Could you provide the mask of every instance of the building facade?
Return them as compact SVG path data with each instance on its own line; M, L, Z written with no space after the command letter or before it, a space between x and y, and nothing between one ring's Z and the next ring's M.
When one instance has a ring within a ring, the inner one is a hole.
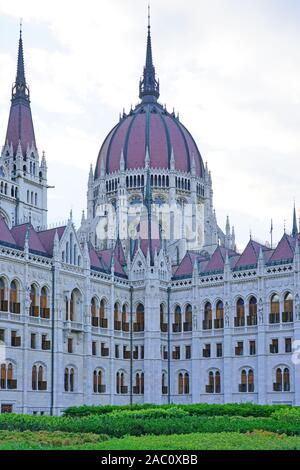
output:
M0 164L0 412L60 414L66 407L85 404L174 403L218 403L239 402L300 404L300 382L293 347L300 338L300 252L297 222L294 214L292 234L285 233L276 247L265 246L251 239L242 253L236 252L235 233L228 220L224 232L218 225L213 203L212 179L193 138L177 116L159 103L160 89L152 59L150 23L148 27L146 61L139 87L140 103L127 114L123 113L101 147L95 169L91 168L88 180L87 208L78 231L74 225L71 213L67 225L47 230L47 166L45 154L40 157L36 143L30 104L30 95L25 76L22 33L19 42L17 76L13 88L8 126Z

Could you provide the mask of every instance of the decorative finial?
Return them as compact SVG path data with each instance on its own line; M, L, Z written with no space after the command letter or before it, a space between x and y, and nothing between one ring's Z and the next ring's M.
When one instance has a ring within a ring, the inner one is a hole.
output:
M24 19L20 18L20 38L22 36L22 32L23 20Z
M151 14L150 1L148 4L148 28L150 31L151 27Z

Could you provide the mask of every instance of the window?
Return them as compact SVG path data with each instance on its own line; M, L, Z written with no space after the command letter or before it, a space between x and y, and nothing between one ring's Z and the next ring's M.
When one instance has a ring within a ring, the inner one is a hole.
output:
M13 405L11 404L1 404L1 414L5 414L12 413L13 411Z
M184 331L192 331L192 307L189 303L186 307L185 312L185 318L184 327Z
M217 393L221 393L221 381L220 372L218 371L210 371L208 374L208 385L206 385L206 393L210 393L212 394Z
M178 375L178 394L189 394L189 375L186 371L185 373L181 372Z
M287 322L293 322L293 297L291 293L287 293L284 298L284 311L282 314L282 322L286 323Z
M18 285L16 281L12 281L10 287L10 312L16 314L20 314L20 304L18 298Z
M96 341L92 341L92 355L95 356L97 355L97 343Z
M47 383L45 380L45 371L43 366L41 365L34 365L32 368L32 390L35 391L46 391L47 389Z
M167 375L168 374L164 373L162 375L162 393L163 395L168 394L168 386Z
M163 304L161 304L160 307L160 328L162 332L167 332L168 328L168 325L166 321L165 314L165 309Z
M115 345L115 358L118 359L119 359L120 355L119 350L119 345Z
M103 384L103 375L102 370L94 370L93 375L93 392L98 394L107 392L106 391L106 385Z
M205 346L203 350L203 357L206 358L210 358L211 356L211 344L205 344Z
M8 310L8 302L6 296L6 284L4 279L2 278L0 278L0 311L5 312L9 311Z
M128 392L128 386L125 385L125 376L124 372L120 371L122 372L117 372L116 377L116 390L117 394L127 394Z
M173 332L175 332L177 333L182 331L182 319L181 310L180 306L176 306L174 314Z
M39 307L37 304L37 287L33 284L31 285L30 296L31 303L30 306L30 316L37 317L39 316Z
M216 329L220 329L224 327L224 311L223 302L219 300L216 306L216 318L214 322L214 328Z
M278 367L275 372L275 381L273 384L273 391L278 392L289 392L290 390L290 372L288 368L286 367L282 368Z
M44 286L41 290L40 301L40 314L41 318L48 319L50 319L50 310L48 306L48 289L45 287Z
M291 353L292 351L292 342L291 338L285 338L285 352L287 353Z
M235 355L238 356L242 356L244 353L244 345L242 340L241 342L237 342L237 345L235 349Z
M136 373L135 378L135 384L133 387L133 393L136 394L144 394L144 373Z
M270 311L269 320L270 324L280 323L280 307L279 296L276 294L275 294L271 297L270 306Z
M143 361L144 357L144 345L141 345L141 358Z
M186 345L185 348L185 355L186 359L191 359L191 347L190 345Z
M279 350L278 339L272 339L272 341L270 345L270 353L273 354L278 354Z
M203 325L203 329L206 330L212 329L212 309L210 301L205 304L204 311L204 316Z
M68 343L67 341L68 347L68 353L73 353L73 338L68 338Z
M47 335L42 335L42 342L41 347L42 345L42 350L47 351L49 351L51 348L51 343L49 339L48 341Z
M21 345L21 337L19 336L17 336L17 331L12 331L11 334L11 346L14 347L20 347Z
M36 335L35 333L31 333L31 349L36 349Z
M137 308L136 309L136 322L134 322L133 327L133 331L135 332L139 332L144 331L144 307L142 304L138 304Z
M65 367L64 378L64 388L65 392L74 392L75 374L74 368L72 366L71 368L67 367L66 369Z
M245 326L245 307L244 300L241 298L239 298L236 304L236 316L234 319L234 326L237 327L241 327Z
M241 371L241 382L239 386L239 392L244 393L250 393L254 392L254 373L252 369L247 370L245 369Z
M256 355L256 342L254 340L250 340L252 341L249 341L249 354L252 355Z
M249 301L249 315L247 318L247 325L249 326L253 326L257 325L257 300L256 298L252 296Z
M14 367L12 363L3 363L5 364L0 364L0 389L15 390L17 389L17 380L14 379Z
M172 356L173 360L180 360L180 346L175 346L173 349L173 354Z
M5 341L5 331L4 329L0 329L0 342L4 343Z
M223 356L222 349L222 343L217 343L216 346L216 357L219 358Z

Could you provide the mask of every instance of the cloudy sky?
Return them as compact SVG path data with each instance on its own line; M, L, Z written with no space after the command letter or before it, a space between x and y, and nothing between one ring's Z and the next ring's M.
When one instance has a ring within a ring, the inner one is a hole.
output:
M212 171L215 203L219 224L224 227L227 213L235 226L239 247L248 241L250 229L255 239L269 241L270 219L274 219L274 240L281 237L285 222L288 232L291 228L293 200L300 209L300 134L300 0L151 0L153 49L155 65L161 84L161 102L180 112L180 118L193 134L203 157ZM46 151L49 169L49 183L57 188L49 191L49 223L65 220L71 208L78 223L85 205L87 178L90 164L95 162L103 139L116 122L123 107L127 110L138 101L138 84L145 58L147 0L90 0L80 1L0 0L0 134L4 140L8 116L11 85L15 76L19 18L22 16L27 80L30 87L38 149Z

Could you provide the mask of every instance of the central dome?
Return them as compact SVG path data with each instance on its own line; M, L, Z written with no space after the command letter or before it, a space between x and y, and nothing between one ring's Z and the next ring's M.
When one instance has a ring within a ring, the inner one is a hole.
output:
M146 62L140 84L140 93L141 103L127 115L124 113L120 121L107 136L100 150L95 171L95 179L99 178L102 171L109 174L119 171L122 151L124 155L125 170L145 169L145 156L148 148L150 157L150 169L171 169L172 156L174 156L174 162L175 170L186 173L190 172L194 163L196 176L201 177L205 174L202 158L195 142L191 135L175 116L174 112L171 114L157 102L160 95L160 85L156 77L152 56L152 49L150 27L150 20L149 18L146 57Z
M142 103L133 110L127 115L124 115L120 121L112 130L105 139L99 154L95 174L96 179L100 177L101 165L108 175L119 170L122 150L124 154L125 170L130 170L141 169L145 167L145 159L146 149L149 148L150 160L150 168L169 169L173 150L175 165L175 170L183 172L190 172L193 158L195 162L195 169L197 177L202 177L204 172L202 158L195 142L191 135L188 131L175 116L174 113L170 114L162 106L157 103Z

